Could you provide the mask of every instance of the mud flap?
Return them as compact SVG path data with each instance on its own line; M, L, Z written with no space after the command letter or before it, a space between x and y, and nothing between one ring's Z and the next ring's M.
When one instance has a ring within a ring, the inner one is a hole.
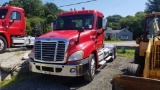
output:
M133 76L121 75L115 75L113 76L112 85L112 90L160 90L160 80L147 78L137 77Z

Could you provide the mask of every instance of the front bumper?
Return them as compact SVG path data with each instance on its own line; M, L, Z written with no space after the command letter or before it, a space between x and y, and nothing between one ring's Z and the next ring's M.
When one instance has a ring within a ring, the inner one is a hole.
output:
M31 60L30 60L29 64L30 62L30 71L37 73L47 74L51 75L66 76L76 77L77 76L81 76L87 73L87 71L89 67L89 59L87 58L79 61L74 62L70 62L64 65L56 64L51 64L45 63L35 62Z

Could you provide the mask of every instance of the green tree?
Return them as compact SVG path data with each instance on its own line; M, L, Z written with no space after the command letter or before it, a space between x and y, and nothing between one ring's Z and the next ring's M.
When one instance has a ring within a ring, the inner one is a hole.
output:
M146 2L146 7L145 12L150 13L153 11L160 12L160 0L148 0L147 4Z
M133 39L135 39L141 35L144 29L144 17L145 13L143 12L138 12L133 16L131 16L129 15L125 17L120 17L122 16L118 15L109 16L107 19L108 23L107 21L107 26L113 28L113 30L116 30L125 28L132 32L133 34Z
M28 18L35 17L40 17L44 15L43 5L41 0L11 0L13 1L9 4L11 5L20 7L24 9L25 11L25 13Z
M108 24L107 22L107 27L111 27L112 29L116 30L121 28L119 22L123 17L119 15L114 15L112 16L108 16L107 19Z
M56 20L56 15L51 15L51 14L46 17L47 24L49 24L53 21Z
M124 18L120 20L121 29L122 28L126 28L127 29L133 33L133 39L135 39L141 35L144 29L144 14L146 13L142 12L138 12L134 15L136 16L127 16Z
M124 17L120 16L121 15L114 15L112 16L108 16L107 18L108 22L117 22Z
M30 18L29 20L31 29L37 28L38 30L38 35L40 35L44 33L46 28L44 26L44 20L46 20L38 17L33 17L35 18Z
M58 9L58 7L53 3L45 3L43 7L44 8L44 12L46 14L44 14L46 18L48 15L58 15L60 13L57 13Z

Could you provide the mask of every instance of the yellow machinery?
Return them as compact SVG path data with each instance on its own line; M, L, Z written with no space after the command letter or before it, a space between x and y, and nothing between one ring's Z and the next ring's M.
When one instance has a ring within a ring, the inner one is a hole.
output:
M145 29L144 33L142 37L137 39L136 42L139 46L135 51L135 58L134 63L132 63L128 66L126 75L114 75L112 85L113 83L113 90L160 90L160 32L159 28L160 24L160 12L158 12L151 14L147 14L145 17Z

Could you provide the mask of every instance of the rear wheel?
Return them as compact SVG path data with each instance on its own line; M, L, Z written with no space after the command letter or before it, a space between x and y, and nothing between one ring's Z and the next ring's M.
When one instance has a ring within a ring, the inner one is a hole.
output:
M0 54L5 52L5 51L7 47L7 43L4 37L0 36Z
M84 79L87 81L91 82L93 79L95 74L96 66L95 62L95 58L94 54L91 54L89 57L89 67L86 74L84 75Z

